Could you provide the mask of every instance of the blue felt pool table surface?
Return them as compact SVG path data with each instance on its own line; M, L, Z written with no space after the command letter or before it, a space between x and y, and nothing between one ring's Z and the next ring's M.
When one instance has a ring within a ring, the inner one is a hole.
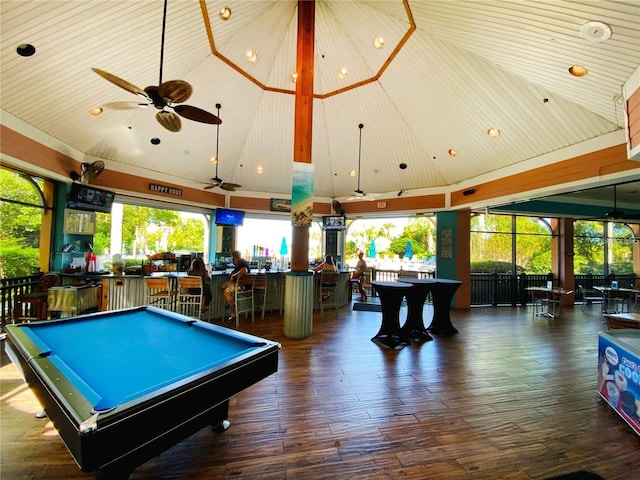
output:
M65 375L93 406L95 411L107 410L210 369L217 368L263 345L236 335L231 331L224 333L208 324L156 309L146 309L138 311L122 311L84 321L74 321L31 324L25 332L40 352L40 356L45 356Z

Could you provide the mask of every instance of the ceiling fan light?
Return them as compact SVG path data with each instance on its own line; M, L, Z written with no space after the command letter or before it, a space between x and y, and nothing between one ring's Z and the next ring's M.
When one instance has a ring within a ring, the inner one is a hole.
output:
M585 76L589 73L588 72L587 68L581 65L572 65L568 70L570 74L576 77L581 77Z
M249 61L251 63L255 63L257 59L257 54L255 50L247 50L247 51L245 54L247 61Z
M219 18L224 21L228 20L231 16L232 12L230 8L226 6L219 11Z
M94 116L98 116L102 114L104 111L104 109L102 107L98 106L89 110L90 115Z

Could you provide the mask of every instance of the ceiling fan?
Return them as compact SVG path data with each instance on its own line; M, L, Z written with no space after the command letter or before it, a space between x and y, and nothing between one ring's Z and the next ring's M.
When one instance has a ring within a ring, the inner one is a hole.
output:
M617 191L615 183L613 186L613 210L605 213L606 219L619 220L640 220L640 214L625 214L623 210L618 210L617 205Z
M143 89L121 78L98 68L91 68L94 72L115 85L143 98L147 103L129 102L115 102L104 105L109 108L120 109L137 108L152 105L157 109L156 119L163 127L172 132L177 132L181 130L181 123L180 116L200 123L217 124L221 123L220 118L198 107L187 105L177 105L189 100L193 90L190 84L182 80L162 81L167 5L167 0L164 3L162 31L159 76L158 86L149 86Z
M376 193L372 193L368 194L361 190L360 185L361 161L362 134L363 124L359 124L358 126L360 130L359 137L359 148L358 161L357 184L357 188L354 192L354 196L347 198L347 201L360 200L372 201L380 195Z
M229 183L225 182L218 177L219 153L219 127L221 122L216 125L216 136L215 171L215 176L210 179L210 183L203 188L210 189L218 187L224 190L229 191L234 191L238 188L241 188L241 185L233 183ZM220 114L221 104L217 103L216 105L217 113L218 118Z
M74 171L70 172L70 178L74 181L79 181L84 184L88 183L89 180L97 177L101 174L105 167L105 163L102 161L96 161L92 163L81 163L81 172L80 174Z

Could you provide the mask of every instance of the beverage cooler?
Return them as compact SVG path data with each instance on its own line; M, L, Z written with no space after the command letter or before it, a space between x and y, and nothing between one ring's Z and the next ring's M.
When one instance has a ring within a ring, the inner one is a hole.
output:
M617 329L599 333L598 343L599 358L598 373L598 391L600 395L639 436L640 433L640 329Z

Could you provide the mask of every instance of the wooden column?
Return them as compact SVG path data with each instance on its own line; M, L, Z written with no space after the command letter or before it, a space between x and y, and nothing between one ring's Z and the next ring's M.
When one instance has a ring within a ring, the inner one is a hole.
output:
M312 164L312 135L315 31L315 1L298 0L298 11L297 63L296 68L297 73L294 121L294 162ZM290 338L305 338L311 335L313 314L313 276L308 273L309 227L297 227L292 227L291 271L287 276L285 291L284 320L284 335Z
M313 88L314 80L314 53L315 31L315 1L299 0L298 5L298 21L297 60L296 71L298 75L296 86L294 122L294 162L307 163L312 163ZM308 271L309 231L308 227L293 227L292 236L291 271Z

